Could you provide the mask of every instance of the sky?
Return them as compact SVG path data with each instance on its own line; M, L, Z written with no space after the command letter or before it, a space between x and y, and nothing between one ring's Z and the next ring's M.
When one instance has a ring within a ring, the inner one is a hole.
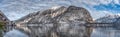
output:
M19 19L24 16L28 14L33 12L42 11L49 8L53 7L62 6L68 6L72 5L85 8L90 12L91 16L95 19L97 19L104 16L108 15L119 14L120 12L120 0L0 0L0 9L11 21Z

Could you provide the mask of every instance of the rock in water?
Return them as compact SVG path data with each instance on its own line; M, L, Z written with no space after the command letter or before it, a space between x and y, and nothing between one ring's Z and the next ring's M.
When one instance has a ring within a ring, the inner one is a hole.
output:
M69 6L68 8L63 6L61 7L60 7L56 9L49 9L42 12L39 11L35 13L32 13L20 19L15 21L16 23L15 22L16 26L16 29L18 29L23 32L27 34L28 35L30 36L28 37L89 37L92 29L90 28L86 28L85 26L81 26L80 24L89 23L93 23L92 17L91 17L89 12L85 9L81 7Z

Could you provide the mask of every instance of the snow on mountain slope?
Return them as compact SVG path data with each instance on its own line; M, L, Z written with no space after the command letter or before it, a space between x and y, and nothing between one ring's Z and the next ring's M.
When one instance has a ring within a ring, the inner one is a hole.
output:
M119 19L120 17L119 15L107 15L109 16L105 16L95 20L97 21L95 22L102 23L112 23L118 21L117 19Z

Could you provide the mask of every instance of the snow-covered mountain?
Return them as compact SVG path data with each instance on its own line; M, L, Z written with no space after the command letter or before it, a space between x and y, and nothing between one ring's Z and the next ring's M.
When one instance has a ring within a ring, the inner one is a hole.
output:
M118 21L117 19L120 18L120 16L118 15L109 15L102 17L98 19L96 19L96 22L101 23L112 23Z
M96 23L109 23L113 24L113 28L120 29L120 16L118 15L111 15L103 17L102 17L96 20Z

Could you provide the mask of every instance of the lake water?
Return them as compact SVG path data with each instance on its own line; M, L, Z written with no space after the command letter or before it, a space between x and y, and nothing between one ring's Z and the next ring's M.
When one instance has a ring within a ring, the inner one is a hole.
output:
M120 30L118 30L114 28L110 27L109 28L105 27L107 28L93 28L93 30L91 34L91 37L120 37ZM3 36L5 37L29 37L27 35L22 32L21 32L18 30L13 29L13 30L7 33L5 33L7 34Z
M91 36L92 37L120 37L120 30L115 29L115 28L110 27L108 28L94 28L92 33Z

